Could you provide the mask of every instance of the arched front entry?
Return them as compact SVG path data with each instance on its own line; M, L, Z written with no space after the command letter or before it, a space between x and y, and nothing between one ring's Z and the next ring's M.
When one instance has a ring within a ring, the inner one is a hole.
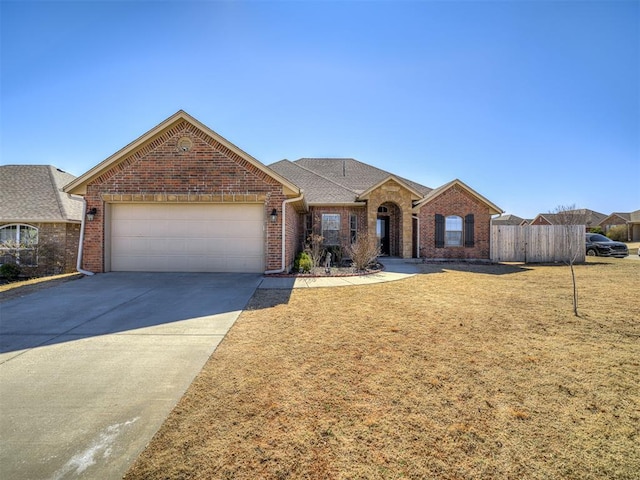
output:
M382 255L391 256L402 256L401 247L402 218L400 209L394 202L385 202L379 206L377 210L376 233L378 244Z
M421 198L419 194L409 188L403 183L394 178L390 178L361 195L358 200L367 201L367 223L369 232L380 232L382 239L380 244L385 254L406 258L411 258L413 249L413 227L412 214L413 202Z

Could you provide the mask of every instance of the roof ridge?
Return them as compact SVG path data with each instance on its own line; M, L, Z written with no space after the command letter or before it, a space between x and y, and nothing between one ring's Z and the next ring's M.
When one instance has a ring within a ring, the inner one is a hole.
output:
M308 168L298 164L295 161L291 162L291 163L304 170L331 183L355 194L358 195L357 191L343 185ZM309 158L307 159L311 159L313 158Z
M54 190L54 194L58 207L61 217L68 220L67 212L65 210L60 197L60 191L54 178L52 169L57 167L51 165L47 165L47 170L51 184Z

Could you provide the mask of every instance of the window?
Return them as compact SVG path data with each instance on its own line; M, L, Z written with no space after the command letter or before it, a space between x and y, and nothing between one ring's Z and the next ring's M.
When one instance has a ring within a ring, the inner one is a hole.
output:
M358 219L356 214L351 214L350 217L350 240L351 244L355 243L357 240L357 221Z
M388 213L388 208L385 206L382 206L378 207L378 213Z
M435 248L454 247L458 247L463 245L463 232L464 234L464 247L474 247L474 214L469 214L464 217L464 231L463 228L463 221L462 217L454 215L445 217L440 214L435 214Z
M462 246L462 240L463 226L462 217L458 216L447 216L445 219L445 246Z
M324 245L339 245L340 218L340 214L322 214L322 235L324 238Z
M35 266L37 262L35 256L35 247L38 243L38 230L34 227L27 225L15 224L0 227L0 264L9 263L15 263L28 266Z

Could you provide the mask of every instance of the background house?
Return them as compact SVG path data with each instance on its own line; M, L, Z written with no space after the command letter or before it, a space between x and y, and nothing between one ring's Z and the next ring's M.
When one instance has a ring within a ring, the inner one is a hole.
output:
M562 223L563 219L566 219L569 214L576 220L571 223L585 225L585 230L588 232L599 226L602 220L605 219L606 215L589 209L576 209L574 210L568 210L563 213L542 213L537 215L530 223L530 225L557 225Z
M82 200L63 192L63 186L72 181L76 177L49 165L0 165L0 264L15 263L19 265L23 275L44 275L75 272L82 210Z
M525 224L526 220L516 215L510 214L504 214L497 217L493 217L491 221L492 225L517 225L521 226Z
M607 216L601 221L599 225L606 234L613 226L625 225L627 229L627 241L640 241L640 209L633 212L615 212Z

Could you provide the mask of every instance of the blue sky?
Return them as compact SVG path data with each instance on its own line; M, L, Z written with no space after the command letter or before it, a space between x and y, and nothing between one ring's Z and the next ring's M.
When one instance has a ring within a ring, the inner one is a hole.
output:
M434 188L457 177L506 211L526 218L570 204L606 213L640 209L640 2L621 0L593 1L314 1L280 2L258 1L106 1L1 1L0 164L51 164L79 176L181 108L265 164L303 157L352 157Z

